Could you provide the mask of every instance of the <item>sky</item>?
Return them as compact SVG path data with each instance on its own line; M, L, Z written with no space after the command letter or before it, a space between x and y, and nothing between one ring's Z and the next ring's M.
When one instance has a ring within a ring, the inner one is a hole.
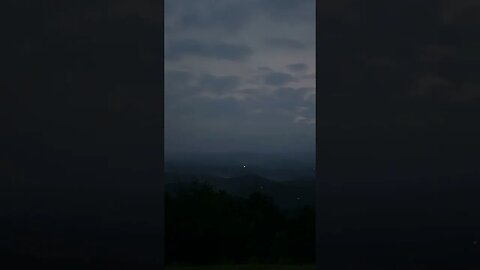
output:
M321 142L318 149L328 160L354 143L361 146L361 150L345 150L343 157L360 153L383 153L383 159L396 159L400 153L384 142L396 142L400 150L411 148L405 160L418 156L420 148L427 155L447 146L454 150L442 152L446 163L452 161L446 156L455 156L455 162L464 164L476 159L460 154L462 148L474 155L473 146L478 145L480 106L478 66L480 62L478 24L478 0L449 0L397 1L387 4L381 1L326 0L316 3L320 8L316 27L313 1L266 0L230 1L165 1L165 24L163 26L161 1L153 0L125 1L111 1L109 6L97 1L58 3L55 7L33 1L16 2L16 11L5 15L12 26L5 33L8 48L4 60L8 68L5 75L5 91L1 91L0 110L7 120L3 122L2 131L19 145L35 144L51 148L63 148L70 152L131 157L138 161L149 150L157 157L164 141L166 151L194 150L206 151L214 144L217 151L260 150L314 150L316 135ZM313 107L320 111L316 121L319 132L315 132ZM165 29L165 56L161 51L163 29ZM162 64L165 69L165 83L161 79ZM315 92L314 73L319 80ZM314 56L318 56L320 65L315 65ZM434 158L426 156L420 163ZM163 102L162 84L166 94Z
M292 1L288 0L165 0L165 130L165 152L295 152L315 152L315 0Z

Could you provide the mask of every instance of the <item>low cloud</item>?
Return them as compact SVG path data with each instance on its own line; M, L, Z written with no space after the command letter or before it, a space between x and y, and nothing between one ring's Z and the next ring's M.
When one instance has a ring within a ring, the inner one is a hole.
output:
M287 38L269 38L264 41L264 42L268 47L280 49L297 50L303 50L309 47L309 43Z
M263 77L263 79L264 83L271 86L281 86L289 83L298 81L298 79L287 73L277 72L272 72L267 74Z
M240 82L240 77L236 76L218 76L207 74L202 77L199 82L199 86L205 91L220 95L225 94L226 92L235 90L239 86Z
M178 60L186 56L196 56L200 57L241 62L247 59L253 52L249 46L241 44L235 44L223 42L205 42L193 39L173 40L166 48L165 58L169 60Z
M303 124L314 125L315 123L315 119L313 118L308 118L304 116L297 116L293 121L294 123L299 124Z
M308 65L307 65L303 63L294 63L296 64L291 64L287 65L287 69L293 72L306 72L308 69Z

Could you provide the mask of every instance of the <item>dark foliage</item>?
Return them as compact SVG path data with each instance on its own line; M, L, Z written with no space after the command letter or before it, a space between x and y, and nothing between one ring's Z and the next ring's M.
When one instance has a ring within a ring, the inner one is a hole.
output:
M300 209L293 215L288 215L279 208L269 196L259 192L253 193L247 198L233 196L223 191L217 191L207 184L196 182L188 189L174 196L167 193L165 204L166 240L166 263L201 264L224 263L313 263L315 258L315 230L314 209L308 205Z

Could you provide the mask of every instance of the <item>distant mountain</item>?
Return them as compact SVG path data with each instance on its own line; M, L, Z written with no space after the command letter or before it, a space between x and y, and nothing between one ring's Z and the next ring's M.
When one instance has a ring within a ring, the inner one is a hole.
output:
M254 174L247 174L236 177L227 178L205 175L181 174L167 174L165 185L166 191L174 194L189 189L194 181L211 185L216 190L222 190L236 196L246 197L255 192L262 192L273 198L273 199L282 209L291 210L305 205L309 205L313 206L315 201L315 181L312 179L279 182L270 180L262 176Z
M303 178L309 178L313 179L315 176L315 157L314 153L261 153L239 152L232 152L228 153L191 153L169 154L165 155L165 171L173 173L182 173L187 172L198 175L210 175L225 178L237 177L250 174L254 174L276 181L285 181Z

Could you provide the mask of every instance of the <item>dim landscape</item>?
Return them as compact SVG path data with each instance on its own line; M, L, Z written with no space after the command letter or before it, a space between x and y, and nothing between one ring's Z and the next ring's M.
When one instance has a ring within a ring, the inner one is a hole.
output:
M315 191L314 155L310 153L237 153L211 153L171 155L172 159L166 161L165 187L166 191L166 241L167 269L313 269L315 259L315 242L314 211Z
M313 269L315 258L315 65L315 0L292 1L288 0L232 0L212 1L166 0L165 35L165 253L165 262L168 269Z

